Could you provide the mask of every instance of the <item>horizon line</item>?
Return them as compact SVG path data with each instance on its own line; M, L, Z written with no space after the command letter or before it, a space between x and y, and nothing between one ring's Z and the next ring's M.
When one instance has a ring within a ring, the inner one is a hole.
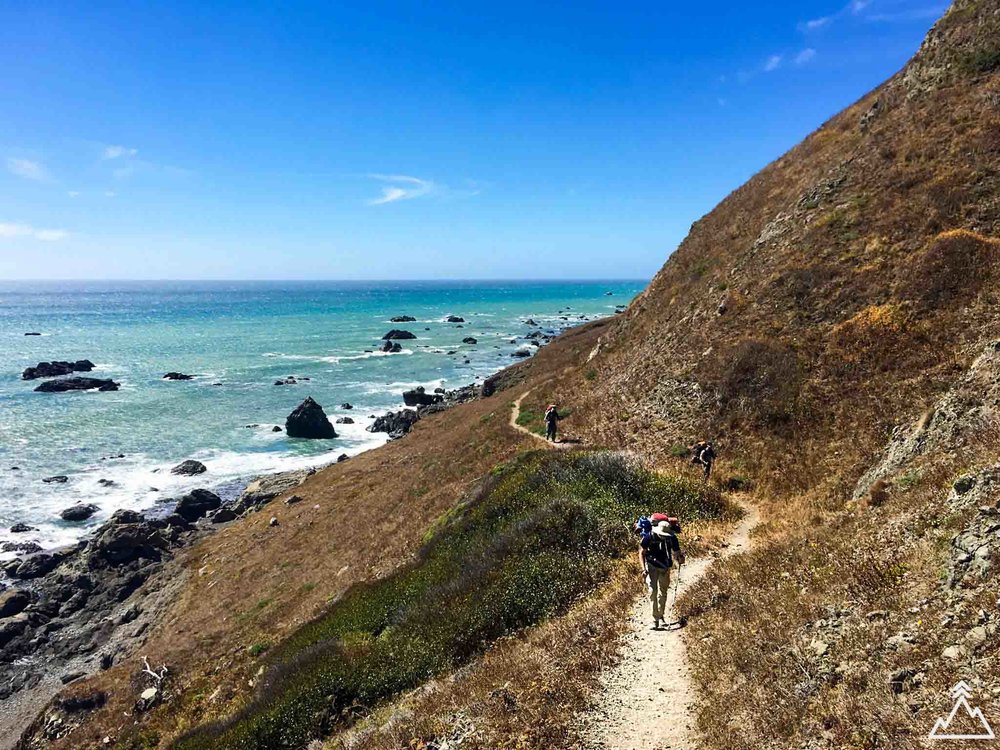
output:
M113 282L128 283L271 283L456 283L479 282L605 282L612 283L639 282L648 283L653 278L629 277L495 277L445 278L402 278L398 279L386 278L325 278L321 279L269 278L99 278L28 278L0 278L0 283L12 282L21 283Z

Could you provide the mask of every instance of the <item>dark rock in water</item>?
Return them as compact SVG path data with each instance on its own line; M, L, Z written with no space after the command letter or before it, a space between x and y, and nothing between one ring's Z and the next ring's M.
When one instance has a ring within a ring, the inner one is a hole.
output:
M38 529L22 522L19 522L10 527L10 533L25 533L35 531Z
M39 332L26 332L25 331L24 336L40 336L43 335Z
M415 410L409 409L405 409L395 412L390 412L375 419L374 423L368 428L368 432L384 432L388 433L391 439L396 439L408 433L415 422L419 420L419 415Z
M539 325L532 319L530 318L525 321L525 325L538 327L537 326Z
M282 432L283 430L284 429L280 426L277 425L273 426L271 431L274 432Z
M73 362L65 361L40 362L37 366L27 368L22 372L22 380L29 380L40 378L56 377L70 374L73 372L89 372L93 370L95 366L90 360L85 359Z
M41 479L43 483L50 484L56 483L57 484L63 484L68 482L68 476L64 475L57 475Z
M406 315L403 315L390 318L390 322L394 323L415 322L417 318L410 316Z
M213 524L226 523L234 520L238 517L233 509L226 507L222 507L212 515L210 520Z
M442 395L446 393L445 389L442 387L438 387L434 389L434 393L437 394L442 394Z
M192 476L201 474L207 472L207 467L199 461L188 459L177 465L170 470L170 474L179 475Z
M451 323L463 323L465 322L464 318L458 316L450 315L446 318L446 322Z
M346 454L342 454L338 456L337 461L339 463L348 460L349 456Z
M292 385L297 384L297 379L293 376L289 376L281 381L281 379L274 381L274 385L279 386L288 384Z
M77 522L85 520L89 518L100 509L95 504L79 504L65 509L60 514L61 518L66 521Z
M315 473L315 469L302 469L261 476L250 482L237 500L231 507L233 512L238 516L259 509L280 495L298 486Z
M462 339L462 343L468 344L470 345L474 345L478 344L478 340L476 338L472 337L466 337Z
M605 296L613 296L614 293L611 291L609 291L605 293Z
M308 397L287 417L285 428L289 437L313 439L329 439L337 437L334 427L329 421L322 407L312 397Z
M7 541L0 544L0 552L18 552L24 554L30 554L41 551L43 548L38 543L30 541L28 542L15 542Z
M340 408L346 410L351 410L353 409L353 405L347 402L341 404Z
M221 506L221 499L214 493L204 489L196 489L180 498L174 512L188 522L193 522Z
M116 486L116 482L112 480L104 478L98 479L98 484L105 487L111 487Z
M513 358L525 358L531 355L530 351L519 349L509 355Z
M387 353L398 353L402 351L402 347L399 343L395 343L387 340L381 347L380 351Z
M169 372L164 375L162 379L170 380L175 381L183 381L192 380L193 376L178 372Z
M41 384L34 389L37 392L64 392L78 390L91 390L95 389L102 392L115 391L119 389L120 384L110 379L103 379L84 377L74 377L62 379L51 380Z
M355 424L354 420L351 417L343 416L336 419L336 424Z
M26 591L19 589L10 589L0 593L0 618L7 618L18 614L24 610L31 602L31 595Z
M391 340L402 340L417 339L416 335L409 331L400 329L392 329L381 338L386 341Z
M423 386L419 386L412 390L403 392L403 398L405 406L419 406L439 403L443 400L443 396L439 394L428 394Z

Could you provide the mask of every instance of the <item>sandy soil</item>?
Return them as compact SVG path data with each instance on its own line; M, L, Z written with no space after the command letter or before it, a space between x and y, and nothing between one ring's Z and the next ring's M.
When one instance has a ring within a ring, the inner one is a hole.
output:
M668 624L659 630L652 630L651 604L646 596L639 598L632 611L630 626L623 639L621 661L601 677L602 686L595 707L584 718L584 746L590 750L697 750L698 744L694 723L693 710L696 697L691 683L682 628L676 623L675 598L701 577L713 562L748 548L750 531L757 522L757 512L751 507L746 507L746 514L728 540L720 555L693 560L674 573L675 582L679 578L679 592L671 592L667 616Z

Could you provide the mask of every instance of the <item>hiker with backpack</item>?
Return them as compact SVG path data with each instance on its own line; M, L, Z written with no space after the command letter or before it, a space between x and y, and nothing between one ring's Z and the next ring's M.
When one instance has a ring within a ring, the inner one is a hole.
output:
M544 414L544 419L546 427L546 440L553 442L557 442L557 426L558 422L561 418L558 413L557 404L550 404L547 408Z
M640 518L636 526L641 535L639 559L643 575L649 588L654 620L653 629L658 630L664 618L670 584L671 570L674 564L683 565L685 558L681 551L676 534L680 531L680 525L676 518L670 518L662 514L654 514L651 518Z
M694 445L692 449L693 455L692 463L704 466L703 479L706 483L710 476L713 463L716 457L716 453L711 443L707 441L700 441Z

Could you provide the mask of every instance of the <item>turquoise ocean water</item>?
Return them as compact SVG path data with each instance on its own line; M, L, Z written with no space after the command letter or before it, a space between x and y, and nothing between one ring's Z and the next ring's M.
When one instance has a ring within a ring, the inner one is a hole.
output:
M526 319L531 318L553 332L586 319L610 315L642 289L644 282L0 282L0 539L38 540L44 547L71 542L121 508L146 509L198 485L233 491L243 482L262 473L328 463L342 453L354 454L384 442L386 436L365 432L371 416L402 406L402 391L416 386L452 388L478 381L512 362L511 352L525 347ZM39 381L21 381L22 370L41 361L89 359L98 366L89 376L115 379L122 384L118 392L34 393ZM306 395L317 399L332 420L350 414L356 425L335 425L340 437L327 441L296 440L272 431ZM391 355L376 353L382 335L392 327L410 329L419 339L403 342L404 352ZM58 511L78 502L93 502L101 511L84 524L61 522ZM189 457L206 463L208 473L192 478L170 476L168 468ZM14 535L6 531L14 522L27 522L39 531ZM192 381L165 381L161 377L170 370L195 375ZM290 376L311 378L296 385L274 386L274 380ZM416 316L416 323L391 324L390 316ZM67 475L65 484L45 484L43 477ZM463 327L443 322L448 314L464 317ZM475 347L460 342L467 335L479 339ZM349 412L339 407L347 401L355 407Z

